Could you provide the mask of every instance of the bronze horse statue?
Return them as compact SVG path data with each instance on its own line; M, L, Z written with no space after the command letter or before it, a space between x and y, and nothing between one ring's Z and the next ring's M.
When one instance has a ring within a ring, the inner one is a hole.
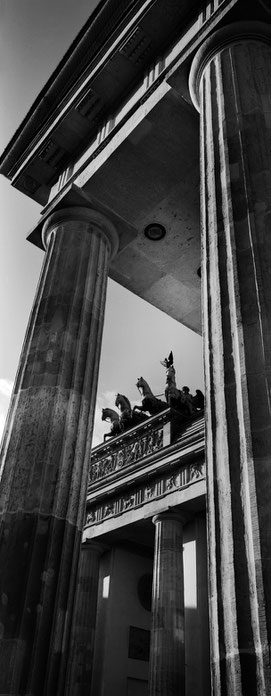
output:
M154 395L145 379L141 376L137 381L136 385L139 390L142 389L142 393L143 397L142 404L141 406L137 405L134 406L133 411L134 413L136 410L141 411L148 411L151 416L156 414L162 411L167 408L167 403L159 399Z
M104 442L106 442L106 438L113 437L121 433L120 418L118 413L112 409L108 408L104 408L103 410L102 408L102 415L101 417L102 421L108 421L108 419L111 423L111 429L109 433L105 433L104 438Z
M124 431L137 425L138 425L148 418L145 414L137 414L132 410L130 401L126 396L118 393L116 396L115 405L119 408L121 413L120 418L120 426L122 431Z
M115 404L120 410L120 426L122 431L126 430L127 428L132 427L131 420L132 422L132 413L131 404L128 398L124 395L118 393L116 396Z

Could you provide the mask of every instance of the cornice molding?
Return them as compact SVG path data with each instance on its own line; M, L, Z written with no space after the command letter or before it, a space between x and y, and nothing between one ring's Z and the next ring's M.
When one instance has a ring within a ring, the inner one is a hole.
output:
M56 102L58 105L58 109L62 110L64 102L70 97L75 85L88 69L98 63L106 52L108 42L112 43L114 36L119 34L122 25L140 6L151 5L156 0L101 0L74 40L55 70L36 99L9 143L0 158L0 172L7 177L15 162L20 159L27 146L50 120L56 115Z

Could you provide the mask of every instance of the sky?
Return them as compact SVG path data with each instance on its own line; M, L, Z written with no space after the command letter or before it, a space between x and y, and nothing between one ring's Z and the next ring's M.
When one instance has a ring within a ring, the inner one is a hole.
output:
M177 387L188 385L193 393L197 387L203 390L202 338L109 279L108 285L93 442L94 447L103 440L103 434L109 431L110 425L101 421L101 409L106 406L117 410L114 404L116 392L125 393L133 404L140 403L140 395L135 385L138 377L143 376L149 384L154 394L163 394L165 387L165 370L159 362L173 350ZM0 152L5 148L33 102L96 5L98 0L10 0L0 0L0 86L1 94L0 117ZM26 328L43 260L43 252L25 240L40 214L40 206L13 188L7 180L0 176L0 324L1 330L0 353L0 437L3 427Z

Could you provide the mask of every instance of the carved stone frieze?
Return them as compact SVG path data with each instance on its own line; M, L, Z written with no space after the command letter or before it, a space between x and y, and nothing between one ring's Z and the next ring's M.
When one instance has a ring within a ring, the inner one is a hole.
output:
M107 456L96 461L92 459L90 467L89 478L90 483L104 477L113 472L125 466L127 466L163 447L163 428L161 428L144 433L144 435L131 443L121 446L117 449L109 452Z
M205 464L202 460L189 465L176 467L173 473L168 474L152 479L152 481L132 489L123 496L119 495L102 504L96 505L87 509L86 526L90 526L101 522L110 517L114 517L136 507L141 506L153 500L179 490L196 481L205 477Z
M86 523L87 525L93 522L95 522L95 512L91 510L91 511L88 512L86 518Z
M204 466L202 462L200 463L197 462L190 466L190 480L198 479L198 478L202 477L203 473L203 466Z

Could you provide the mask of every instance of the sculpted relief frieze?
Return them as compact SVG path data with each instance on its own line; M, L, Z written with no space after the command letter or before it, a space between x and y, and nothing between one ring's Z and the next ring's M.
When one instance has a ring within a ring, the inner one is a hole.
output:
M205 477L205 465L202 460L186 466L181 466L172 473L157 477L150 482L133 489L124 495L115 497L99 505L95 505L87 510L86 522L86 526L90 526L103 521L108 518L117 516L129 510L143 505L153 500L185 487L198 480Z
M108 475L109 474L135 462L163 447L163 428L161 428L151 431L135 441L111 452L106 456L98 460L99 461L92 460L90 467L89 478L89 484Z

